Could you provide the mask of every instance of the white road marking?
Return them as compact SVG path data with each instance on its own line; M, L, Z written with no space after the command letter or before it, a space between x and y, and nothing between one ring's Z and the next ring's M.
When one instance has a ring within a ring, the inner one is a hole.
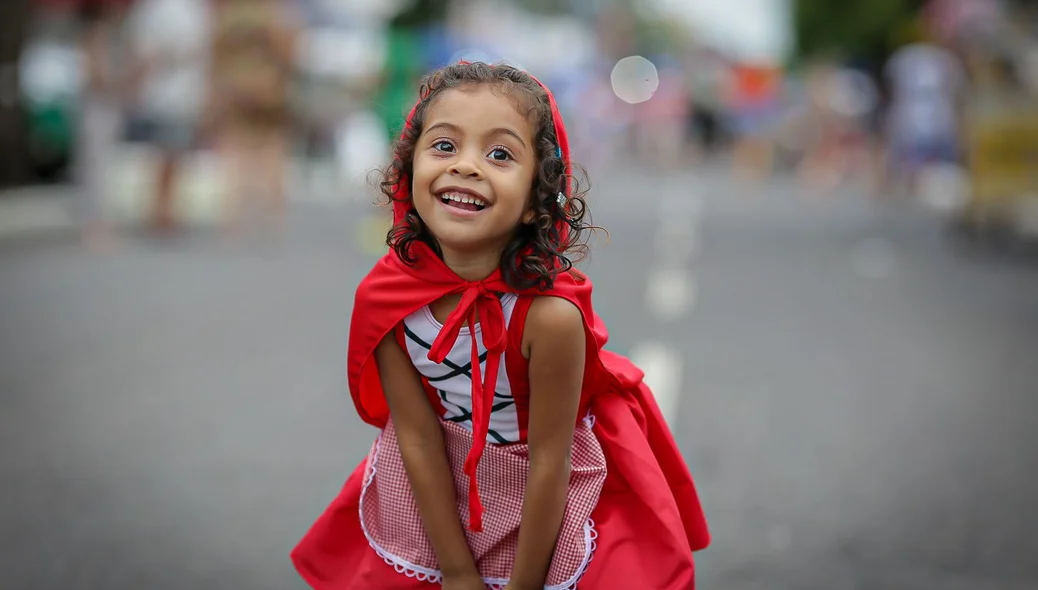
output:
M646 301L647 306L652 314L659 319L667 321L672 321L685 316L691 311L695 304L697 292L694 280L689 272L684 270L663 268L650 271L647 282Z
M683 369L681 360L671 347L660 342L648 341L640 344L633 348L630 355L631 361L645 372L644 380L651 390L662 413L668 424L672 424L676 414L681 387L682 373Z
M683 183L663 191L660 197L659 225L654 238L656 266L648 273L645 296L645 306L652 315L664 322L680 321L691 313L697 300L696 282L688 268L691 262L698 254L701 234L700 229L704 204L695 187ZM677 418L684 364L675 346L656 341L646 341L632 348L631 360L644 371L646 384L652 389L663 416L670 423Z
M700 229L703 207L702 197L687 192L662 198L660 214L660 225L655 236L658 260L672 266L684 266L698 254L701 235Z
M657 232L656 239L657 258L661 263L676 266L682 266L697 256L699 252L700 234L695 226L691 225L679 231L668 231L662 230Z
M695 192L686 188L686 189L668 193L661 198L661 216L665 228L668 220L679 219L685 219L692 218L697 219L701 216L704 206L703 199Z

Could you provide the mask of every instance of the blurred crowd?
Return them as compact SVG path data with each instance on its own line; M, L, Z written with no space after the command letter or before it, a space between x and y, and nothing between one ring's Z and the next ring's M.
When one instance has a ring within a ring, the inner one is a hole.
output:
M150 225L159 234L176 231L174 202L184 153L205 146L218 153L228 180L225 197L227 231L236 231L246 214L257 213L261 224L277 223L285 204L286 172L291 122L290 103L296 47L302 23L288 4L275 0L146 0L130 5L101 1L79 3L72 11L85 73L79 94L73 177L80 190L86 240L93 246L104 246L114 235L104 209L115 152L121 140L145 142L157 152Z
M1029 133L1038 86L1038 27L1034 12L982 0L932 0L900 38L900 47L881 62L820 55L791 67L785 56L752 59L703 42L684 28L642 28L629 10L603 10L585 14L538 15L509 2L441 2L443 14L419 26L408 23L409 12L393 3L346 2L338 12L315 0L78 0L43 12L23 62L23 81L34 94L36 135L60 144L45 97L59 71L54 39L74 39L75 71L80 72L68 149L87 241L102 246L114 236L104 206L114 154L125 142L148 145L156 155L148 220L154 231L166 234L177 230L175 199L186 153L201 149L216 155L224 178L222 206L225 230L233 234L244 226L277 229L290 191L290 161L330 162L340 176L357 177L382 162L424 71L456 59L507 60L529 69L554 88L572 130L575 158L591 171L634 165L671 170L721 162L741 178L762 180L778 172L794 172L809 190L831 192L853 181L880 195L917 192L935 163L1005 178L1011 156L983 137ZM1038 139L1020 139L1023 152Z

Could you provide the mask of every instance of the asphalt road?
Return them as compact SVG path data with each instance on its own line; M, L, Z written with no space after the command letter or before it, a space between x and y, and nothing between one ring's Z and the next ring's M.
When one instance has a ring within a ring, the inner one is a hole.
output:
M628 354L649 341L669 351L669 419L701 489L716 541L698 557L700 588L788 590L890 589L895 590L1018 590L1038 588L1038 476L1038 260L1029 255L983 254L951 247L936 220L910 206L876 205L849 193L837 199L819 200L780 180L761 187L739 186L712 174L662 177L627 174L598 180L594 194L595 220L610 229L609 243L598 240L587 268L596 283L596 305L612 330L611 348ZM228 244L202 231L168 243L130 235L112 255L89 254L65 237L0 241L0 588L16 590L302 589L287 554L365 453L375 433L355 417L344 385L344 354L353 289L373 260L365 210L360 204L299 204L293 208L287 234L278 242ZM687 276L673 314L646 299L661 272ZM685 254L675 258L665 248L679 242Z

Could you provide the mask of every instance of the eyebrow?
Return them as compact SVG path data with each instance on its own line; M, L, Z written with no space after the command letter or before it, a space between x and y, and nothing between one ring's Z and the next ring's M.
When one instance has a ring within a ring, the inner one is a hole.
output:
M513 130L505 127L500 127L489 130L488 136L506 135L510 136L517 140L524 148L528 147L519 134ZM425 130L426 133L430 133L434 130L442 128L448 131L456 133L461 130L456 125L446 122L439 122L432 125Z

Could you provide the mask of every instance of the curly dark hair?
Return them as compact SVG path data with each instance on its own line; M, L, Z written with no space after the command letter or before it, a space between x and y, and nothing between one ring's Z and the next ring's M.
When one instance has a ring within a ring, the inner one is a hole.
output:
M429 105L445 90L461 86L487 84L515 94L528 109L527 114L535 129L535 142L539 166L531 192L531 202L535 216L533 222L520 224L513 238L502 252L500 266L504 281L517 290L536 288L543 290L551 289L559 272L573 272L573 265L587 255L586 233L597 228L584 220L590 215L585 200L586 190L572 172L576 168L571 164L569 173L560 155L548 95L542 86L527 73L510 65L478 63L451 64L426 76L422 81L419 93L420 98L410 123L395 144L392 162L379 173L378 186L388 205L393 205L401 180L411 181L416 143L422 131ZM411 209L406 216L389 230L386 242L407 265L417 261L412 248L415 242L425 243L442 258L440 248L415 209ZM568 196L566 209L558 205L557 194L564 191ZM559 228L563 224L569 228L565 238ZM411 190L402 198L411 200Z

